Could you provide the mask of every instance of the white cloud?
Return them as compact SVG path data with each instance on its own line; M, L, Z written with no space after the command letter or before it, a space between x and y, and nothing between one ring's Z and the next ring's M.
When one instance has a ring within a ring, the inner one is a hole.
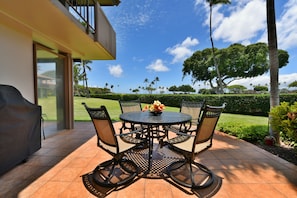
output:
M213 35L214 39L218 40L222 39L223 41L232 43L239 42L243 44L247 44L255 42L267 42L266 5L266 0L233 0L230 4L226 5L218 4L213 7ZM297 46L297 14L297 0L287 0L280 17L276 19L277 27L278 45L280 49L285 49L285 50L293 48ZM197 9L202 7L205 11L205 25L209 26L209 6L207 2L203 0L195 0L195 5Z
M143 58L135 57L136 56L132 57L132 60L136 62L143 62L145 60Z
M163 61L160 59L158 59L156 60L146 67L146 69L158 72L164 72L169 71L169 68L168 67L164 65Z
M252 78L247 78L233 81L230 85L242 85L250 89L255 85L259 85L263 86L268 85L269 87L270 82L270 78L269 74L266 74ZM288 85L297 79L297 73L291 73L293 74L289 74L279 75L279 84L280 84L279 88L288 88ZM252 87L251 85L252 83Z
M284 5L284 10L280 18L277 22L278 41L280 49L287 49L295 47L297 47L297 41L296 43L297 37L297 14L296 16L297 10L297 0L289 0L285 6Z
M152 24L156 19L156 18L160 17L160 13L157 13L157 10L153 8L157 3L153 0L146 0L139 4L138 0L130 0L122 3L117 8L109 6L103 6L102 8L110 23L113 27L116 32L117 40L117 47L125 47L126 40L129 36L131 30L136 31L143 29Z
M259 32L263 32L266 28L266 2L262 0L253 0L242 6L234 5L233 9L228 17L224 17L221 22L218 26L214 28L214 39L222 39L226 42L230 42L232 43L245 41L246 43L248 39L253 39ZM214 14L214 18L216 17Z
M128 26L135 28L142 27L146 25L151 22L154 18L158 16L155 9L153 9L153 5L156 4L154 0L147 0L140 4L136 2L139 0L130 0L129 2L121 3L119 7L116 9L120 9L120 12L116 12L115 13L114 8L108 9L110 8L103 8L105 13L109 16L110 20L115 22L113 24L117 27L125 28ZM130 12L132 8L133 12Z
M198 39L194 38L192 39L191 37L187 37L183 42L175 45L175 46L167 48L166 51L168 53L174 57L172 61L172 63L183 62L184 60L192 55L194 51L190 48L197 45L199 44L199 43Z
M292 48L297 47L297 41L296 43L297 37L297 30L296 32L297 26L297 15L294 13L297 13L297 0L290 0L284 5L284 9L280 17L276 19L277 32L278 46L281 49L287 50ZM261 36L258 41L259 42L267 42L267 31L265 31Z
M122 73L123 73L123 69L122 69L121 65L111 65L113 66L109 66L108 69L110 74L115 77L121 77Z

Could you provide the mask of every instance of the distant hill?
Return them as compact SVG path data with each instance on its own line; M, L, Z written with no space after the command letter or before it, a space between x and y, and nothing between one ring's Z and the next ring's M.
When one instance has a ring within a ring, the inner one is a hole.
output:
M56 72L53 70L49 71L47 71L41 74L42 75L55 79L56 77Z

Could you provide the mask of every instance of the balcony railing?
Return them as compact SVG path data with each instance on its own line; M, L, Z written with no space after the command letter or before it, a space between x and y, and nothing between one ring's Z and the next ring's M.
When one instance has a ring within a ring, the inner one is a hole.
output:
M86 33L93 33L93 35L96 31L95 26L95 12L97 4L95 0L59 0L69 11L75 18L77 18L86 29Z
M116 52L115 45L116 35L113 29L101 8L97 0L59 0L69 11L74 17L78 19L85 28L86 33L88 34L90 33L94 35L94 40L100 43L114 58Z

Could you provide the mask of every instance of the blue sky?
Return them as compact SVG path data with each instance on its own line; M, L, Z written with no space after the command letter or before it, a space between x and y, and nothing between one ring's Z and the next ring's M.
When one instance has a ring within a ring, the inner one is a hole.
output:
M209 36L209 7L205 0L123 0L118 7L102 7L116 33L117 39L117 56L116 60L101 61L97 60L92 62L91 66L92 70L88 74L88 82L90 86L97 87L104 87L106 83L114 86L113 91L123 93L129 93L130 89L134 89L145 85L144 81L146 78L151 81L158 77L157 87L169 87L173 85L179 86L185 84L189 84L193 86L197 90L202 87L208 87L201 82L194 85L191 84L191 77L189 76L182 78L182 70L184 60L189 57L196 51L211 47ZM267 42L266 23L266 0L232 0L232 4L228 5L216 5L213 10L213 34L215 47L220 48L224 48L233 43L249 44L259 42ZM275 0L276 5L278 44L279 48L288 51L290 55L289 64L280 70L280 83L284 86L297 79L297 14L297 0ZM248 89L250 83L264 85L269 83L269 73L252 79L244 79L232 83L245 85Z

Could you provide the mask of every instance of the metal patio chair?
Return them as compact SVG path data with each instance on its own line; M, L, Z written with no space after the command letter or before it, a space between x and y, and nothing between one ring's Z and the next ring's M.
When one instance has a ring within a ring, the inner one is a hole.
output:
M101 106L100 108L92 108L88 107L85 103L82 103L90 116L95 128L97 136L97 146L101 148L108 153L113 156L113 158L100 164L94 169L93 174L93 178L96 183L103 186L112 187L116 187L124 185L132 181L137 176L138 172L138 168L134 162L130 160L127 160L124 156L125 152L126 152L133 148L138 144L141 144L142 140L133 138L129 135L135 132L131 131L125 134L116 133L112 123L109 115L105 106ZM126 142L122 140L126 138Z
M195 156L199 153L208 149L212 146L212 142L214 131L220 116L226 104L217 107L211 106L206 106L203 111L201 119L197 127L196 131L191 134L182 132L177 134L178 136L168 140L169 148L170 148L184 155L185 159L180 161L174 162L167 168L167 172L170 178L175 182L183 186L197 189L206 187L210 186L213 182L213 173L205 166L195 161ZM181 138L182 136L187 138Z
M139 124L136 124L124 122L122 122L122 126L120 130L123 134L125 130L138 132L130 134L133 138L140 139L144 139L144 135L143 133L146 128L147 127ZM140 100L133 100L127 101L119 100L119 102L122 114L123 113L125 113L138 111L142 111L141 104ZM125 138L124 141L126 141Z
M181 125L176 125L168 126L165 130L175 132L176 136L179 136L179 138L184 140L190 137L185 136L181 136L180 137L179 132L184 132L191 133L195 131L196 131L198 124L200 120L201 114L205 105L205 100L201 101L190 101L182 100L180 108L180 112L183 113L190 115L192 116L191 122ZM167 133L167 138L169 138L168 136L168 132Z
M190 122L188 126L186 126L188 129L188 131L192 131L196 130L197 127L200 120L201 114L203 110L203 108L205 104L205 100L201 101L189 101L183 100L181 104L180 111L182 113L188 114L192 116L191 122Z

